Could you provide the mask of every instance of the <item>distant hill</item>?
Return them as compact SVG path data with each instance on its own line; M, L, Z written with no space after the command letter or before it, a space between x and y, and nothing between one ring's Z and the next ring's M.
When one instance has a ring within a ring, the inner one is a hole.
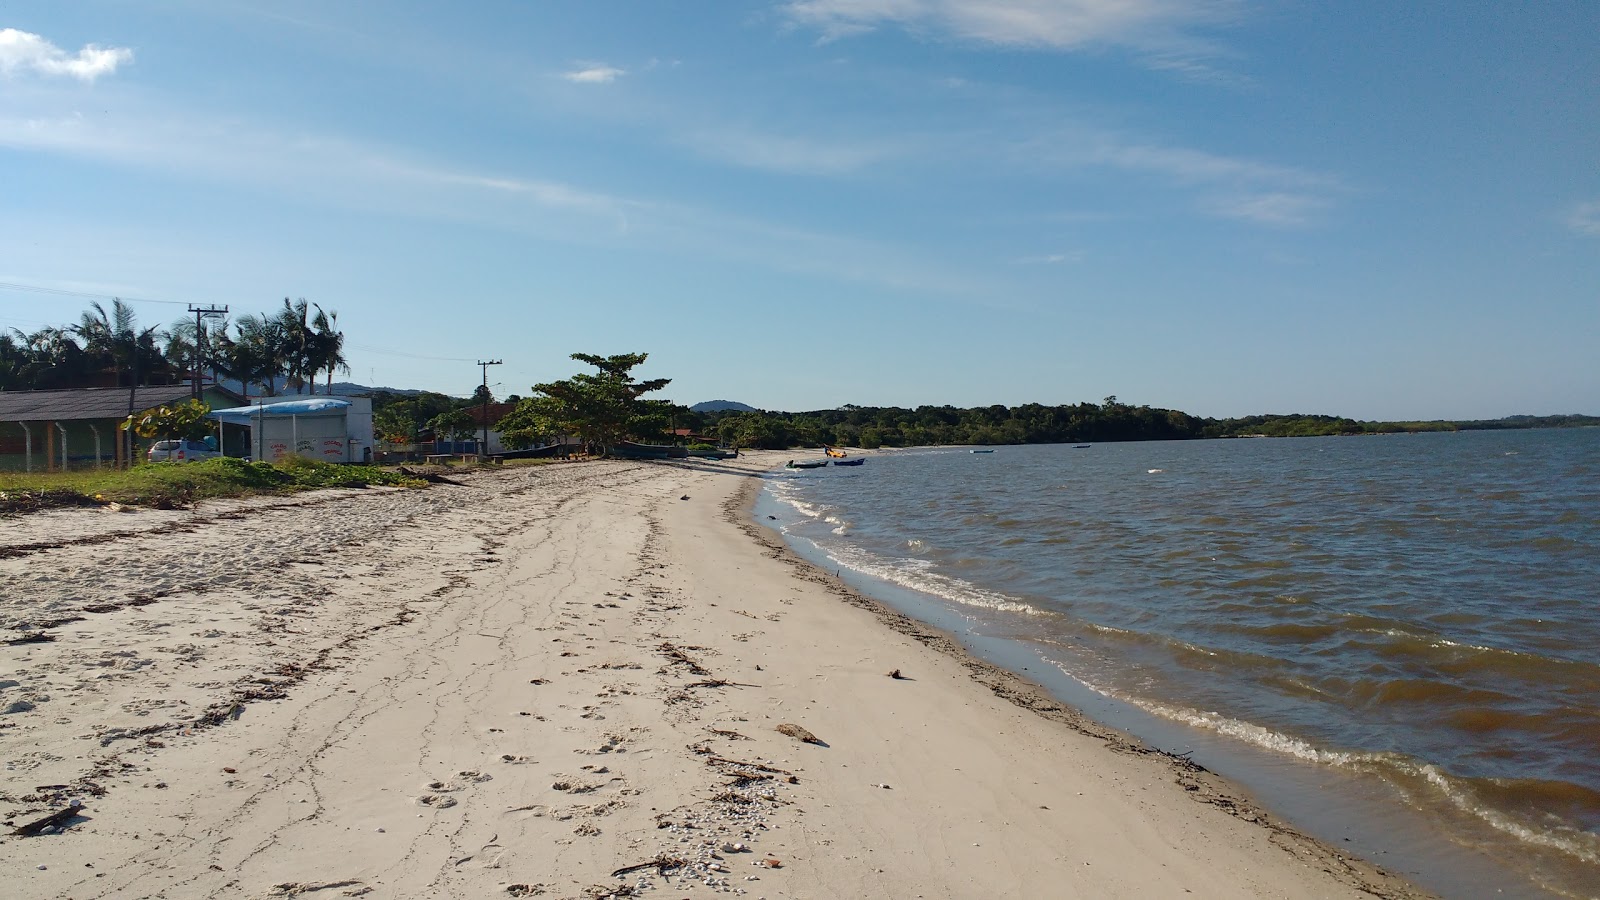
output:
M372 387L351 382L337 381L332 383L332 395L337 396L360 396L380 392L387 392L395 395L408 396L423 393L421 390L386 387ZM278 378L277 383L277 396L293 396L307 393L303 390L297 392L287 387L284 379ZM221 387L239 393L244 393L240 384L237 380L225 379L220 382ZM327 382L319 382L316 387L316 393L323 396L326 392ZM251 385L255 389L251 396L259 394L261 385Z
M691 411L698 413L726 411L749 412L757 412L757 409L743 403L727 400L712 400L695 404L690 407Z

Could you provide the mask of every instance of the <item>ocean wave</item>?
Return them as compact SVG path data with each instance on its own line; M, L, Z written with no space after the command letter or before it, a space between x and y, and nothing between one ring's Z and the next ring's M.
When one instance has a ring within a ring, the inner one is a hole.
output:
M884 581L964 606L1032 616L1054 616L1059 615L1003 593L982 588L968 581L936 572L931 561L918 559L893 559L882 557L860 548L844 544L825 546L818 544L818 548L839 565Z
M1426 786L1428 798L1442 802L1500 833L1527 844L1553 850L1586 864L1600 864L1600 835L1561 823L1558 814L1574 819L1595 821L1600 815L1600 792L1567 782L1525 779L1473 779L1452 774L1435 764L1422 762L1399 753L1332 749L1258 724L1213 712L1170 705L1130 695L1084 680L1057 661L1051 663L1095 692L1161 718L1220 734L1274 753L1317 764L1378 776L1409 797L1418 786Z

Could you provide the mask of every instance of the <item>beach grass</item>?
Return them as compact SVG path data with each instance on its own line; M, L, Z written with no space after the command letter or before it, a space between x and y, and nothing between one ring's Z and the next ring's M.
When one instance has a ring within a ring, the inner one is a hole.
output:
M114 469L53 473L0 473L0 513L19 513L54 507L120 504L164 508L182 507L204 499L286 494L306 490L340 487L395 486L422 486L427 482L378 466L334 464L297 458L276 464L250 463L227 457L187 463L171 462L144 463L123 471Z

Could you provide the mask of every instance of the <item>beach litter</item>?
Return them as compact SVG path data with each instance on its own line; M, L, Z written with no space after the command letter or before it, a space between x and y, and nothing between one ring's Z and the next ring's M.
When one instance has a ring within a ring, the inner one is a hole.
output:
M792 723L785 723L777 725L775 730L782 734L807 743L826 746L822 740L803 727Z

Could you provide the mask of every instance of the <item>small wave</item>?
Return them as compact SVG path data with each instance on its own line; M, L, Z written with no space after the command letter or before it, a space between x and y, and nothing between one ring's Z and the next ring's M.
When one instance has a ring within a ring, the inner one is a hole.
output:
M1314 763L1378 775L1405 792L1406 784L1425 783L1436 797L1495 830L1523 842L1563 853L1588 864L1600 863L1600 836L1563 824L1545 825L1554 813L1565 813L1569 818L1593 821L1600 812L1600 793L1571 783L1522 779L1468 779L1453 775L1433 764L1421 763L1398 753L1338 750L1319 747L1309 741L1259 725L1217 713L1167 705L1124 694L1077 678L1091 690L1165 719L1221 734L1270 751ZM1535 821L1522 820L1522 815L1531 816Z
M1478 819L1496 830L1529 844L1555 850L1569 855L1587 864L1600 864L1600 835L1577 831L1568 827L1549 829L1532 826L1485 802L1483 787L1494 785L1530 784L1526 779L1513 782L1491 779L1480 779L1475 783L1449 774L1431 764L1419 767L1421 775L1457 809ZM1579 786L1562 784L1563 793L1570 801L1573 790L1584 791ZM1551 793L1547 791L1536 791L1540 794Z
M965 606L1033 616L1053 616L1057 614L1002 593L985 589L967 581L932 571L932 563L926 560L910 559L893 560L877 556L867 551L849 546L823 547L819 546L831 560L845 567L881 580Z

